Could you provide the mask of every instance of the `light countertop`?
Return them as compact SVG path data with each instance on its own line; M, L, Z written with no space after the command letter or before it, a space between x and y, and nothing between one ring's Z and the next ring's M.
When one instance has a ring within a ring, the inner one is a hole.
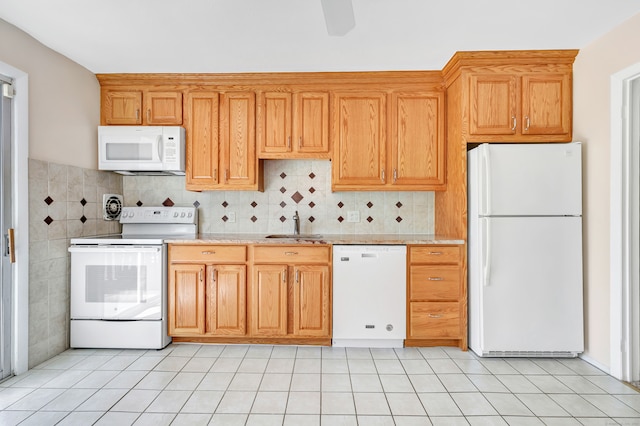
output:
M266 238L266 234L230 233L204 233L197 235L193 238L178 237L165 239L166 243L185 244L298 244L324 244L373 245L377 244L382 245L429 244L434 245L445 245L464 244L464 240L451 238L443 235L421 234L323 234L319 237L309 238L304 235L294 238Z

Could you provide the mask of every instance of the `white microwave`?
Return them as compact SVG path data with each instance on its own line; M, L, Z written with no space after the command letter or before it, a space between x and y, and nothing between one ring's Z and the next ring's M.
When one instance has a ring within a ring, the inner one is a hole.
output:
M111 171L126 175L185 175L185 128L178 126L98 126L98 133L99 169Z

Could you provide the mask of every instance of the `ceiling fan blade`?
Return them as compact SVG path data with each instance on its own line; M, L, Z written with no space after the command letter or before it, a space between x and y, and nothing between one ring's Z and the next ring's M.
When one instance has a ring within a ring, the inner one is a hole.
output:
M321 0L327 31L330 36L343 36L353 29L355 26L355 21L352 3L352 0Z

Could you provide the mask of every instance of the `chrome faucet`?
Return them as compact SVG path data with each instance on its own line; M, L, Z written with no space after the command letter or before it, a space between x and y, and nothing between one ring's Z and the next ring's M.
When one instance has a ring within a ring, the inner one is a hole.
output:
M300 219L297 209L293 217L294 225L294 229L293 231L294 235L299 235L300 233Z

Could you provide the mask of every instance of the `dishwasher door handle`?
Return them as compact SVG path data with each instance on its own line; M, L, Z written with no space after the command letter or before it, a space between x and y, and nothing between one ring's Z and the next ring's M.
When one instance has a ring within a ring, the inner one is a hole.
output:
M377 254L373 253L362 253L361 256L363 258L377 258L378 256Z

